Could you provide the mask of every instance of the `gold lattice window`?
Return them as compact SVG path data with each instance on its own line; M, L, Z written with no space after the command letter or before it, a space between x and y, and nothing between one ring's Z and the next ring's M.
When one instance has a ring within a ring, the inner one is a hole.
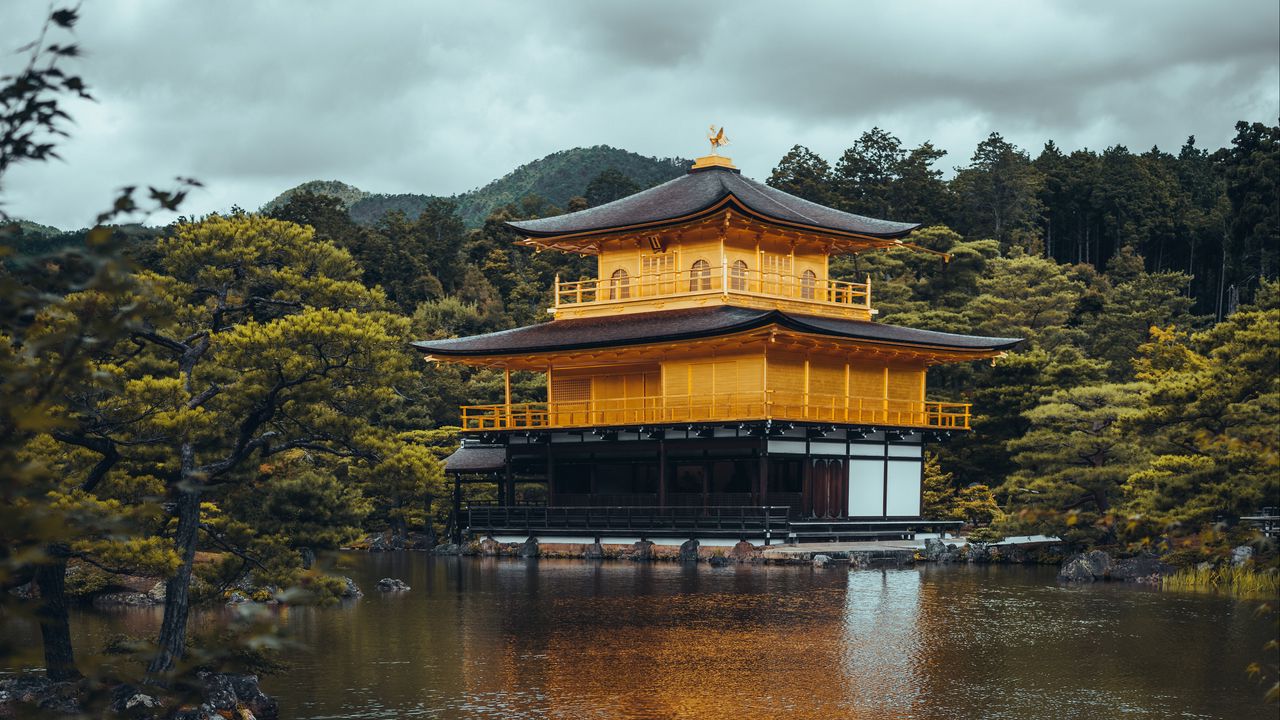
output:
M747 289L747 283L748 267L745 261L741 260L735 260L730 267L730 289L742 291Z
M612 272L609 285L608 296L610 300L619 299L626 299L630 297L630 282L629 275L625 269L620 268Z
M711 289L711 274L709 262L703 259L699 259L693 263L690 272L689 287L689 291L692 292Z
M587 377L552 377L552 398L555 403L587 403L591 398L591 379Z
M762 292L777 294L790 284L791 259L789 255L785 255L773 253L763 253L761 258L762 264Z
M651 289L656 288L657 293L664 294L674 292L675 288L676 271L674 254L668 253L642 256L641 262L640 295L653 294Z

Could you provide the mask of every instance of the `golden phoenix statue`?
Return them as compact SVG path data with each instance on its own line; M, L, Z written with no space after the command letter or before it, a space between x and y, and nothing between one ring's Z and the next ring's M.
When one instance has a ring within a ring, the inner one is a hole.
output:
M711 153L716 156L718 148L729 144L730 141L725 134L723 125L718 130L715 125L711 125L707 137L711 145Z

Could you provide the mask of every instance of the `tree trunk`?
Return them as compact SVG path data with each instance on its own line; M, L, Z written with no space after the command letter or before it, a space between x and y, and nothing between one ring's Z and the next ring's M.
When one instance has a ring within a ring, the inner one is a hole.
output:
M66 603L65 578L67 563L66 547L53 545L48 548L49 562L37 566L34 578L40 593L40 604L37 613L42 637L46 675L51 681L77 680L81 675L75 664Z
M197 541L200 512L200 499L198 489L177 489L176 494L176 511L178 522L175 537L175 547L181 559L181 563L177 571L166 583L166 603L158 640L158 654L148 666L148 673L164 673L172 670L185 651L185 635L190 606L190 588Z
M433 549L437 544L438 540L434 525L433 506L434 499L433 495L428 494L425 499L425 525L424 530L428 549Z

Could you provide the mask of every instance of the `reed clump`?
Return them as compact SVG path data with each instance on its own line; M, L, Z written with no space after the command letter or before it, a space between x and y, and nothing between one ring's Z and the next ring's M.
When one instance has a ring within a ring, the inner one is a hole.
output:
M1200 566L1182 569L1162 579L1163 589L1171 590L1225 592L1230 594L1250 596L1257 595L1266 595L1273 596L1280 592L1280 574L1275 567L1261 568L1252 565L1236 566Z

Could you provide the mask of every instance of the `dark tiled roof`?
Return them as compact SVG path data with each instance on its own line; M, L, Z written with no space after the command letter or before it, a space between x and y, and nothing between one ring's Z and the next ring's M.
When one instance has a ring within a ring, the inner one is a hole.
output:
M670 221L685 221L713 208L728 197L742 210L784 223L886 239L901 238L920 225L869 218L829 208L797 197L742 176L734 170L714 167L695 171L657 186L601 206L559 216L507 223L525 236L539 237L598 232L632 226L660 226Z
M997 351L1009 349L1021 342L1021 338L997 338L961 335L900 327L873 322L835 319L729 306L661 311L614 316L560 320L509 330L462 338L416 342L413 346L435 356L490 356L620 346L713 337L774 325L797 331L835 337L928 346L959 350Z
M506 459L505 449L501 447L468 445L464 443L461 447L444 460L444 468L446 472L462 473L485 472L501 469L505 467Z

